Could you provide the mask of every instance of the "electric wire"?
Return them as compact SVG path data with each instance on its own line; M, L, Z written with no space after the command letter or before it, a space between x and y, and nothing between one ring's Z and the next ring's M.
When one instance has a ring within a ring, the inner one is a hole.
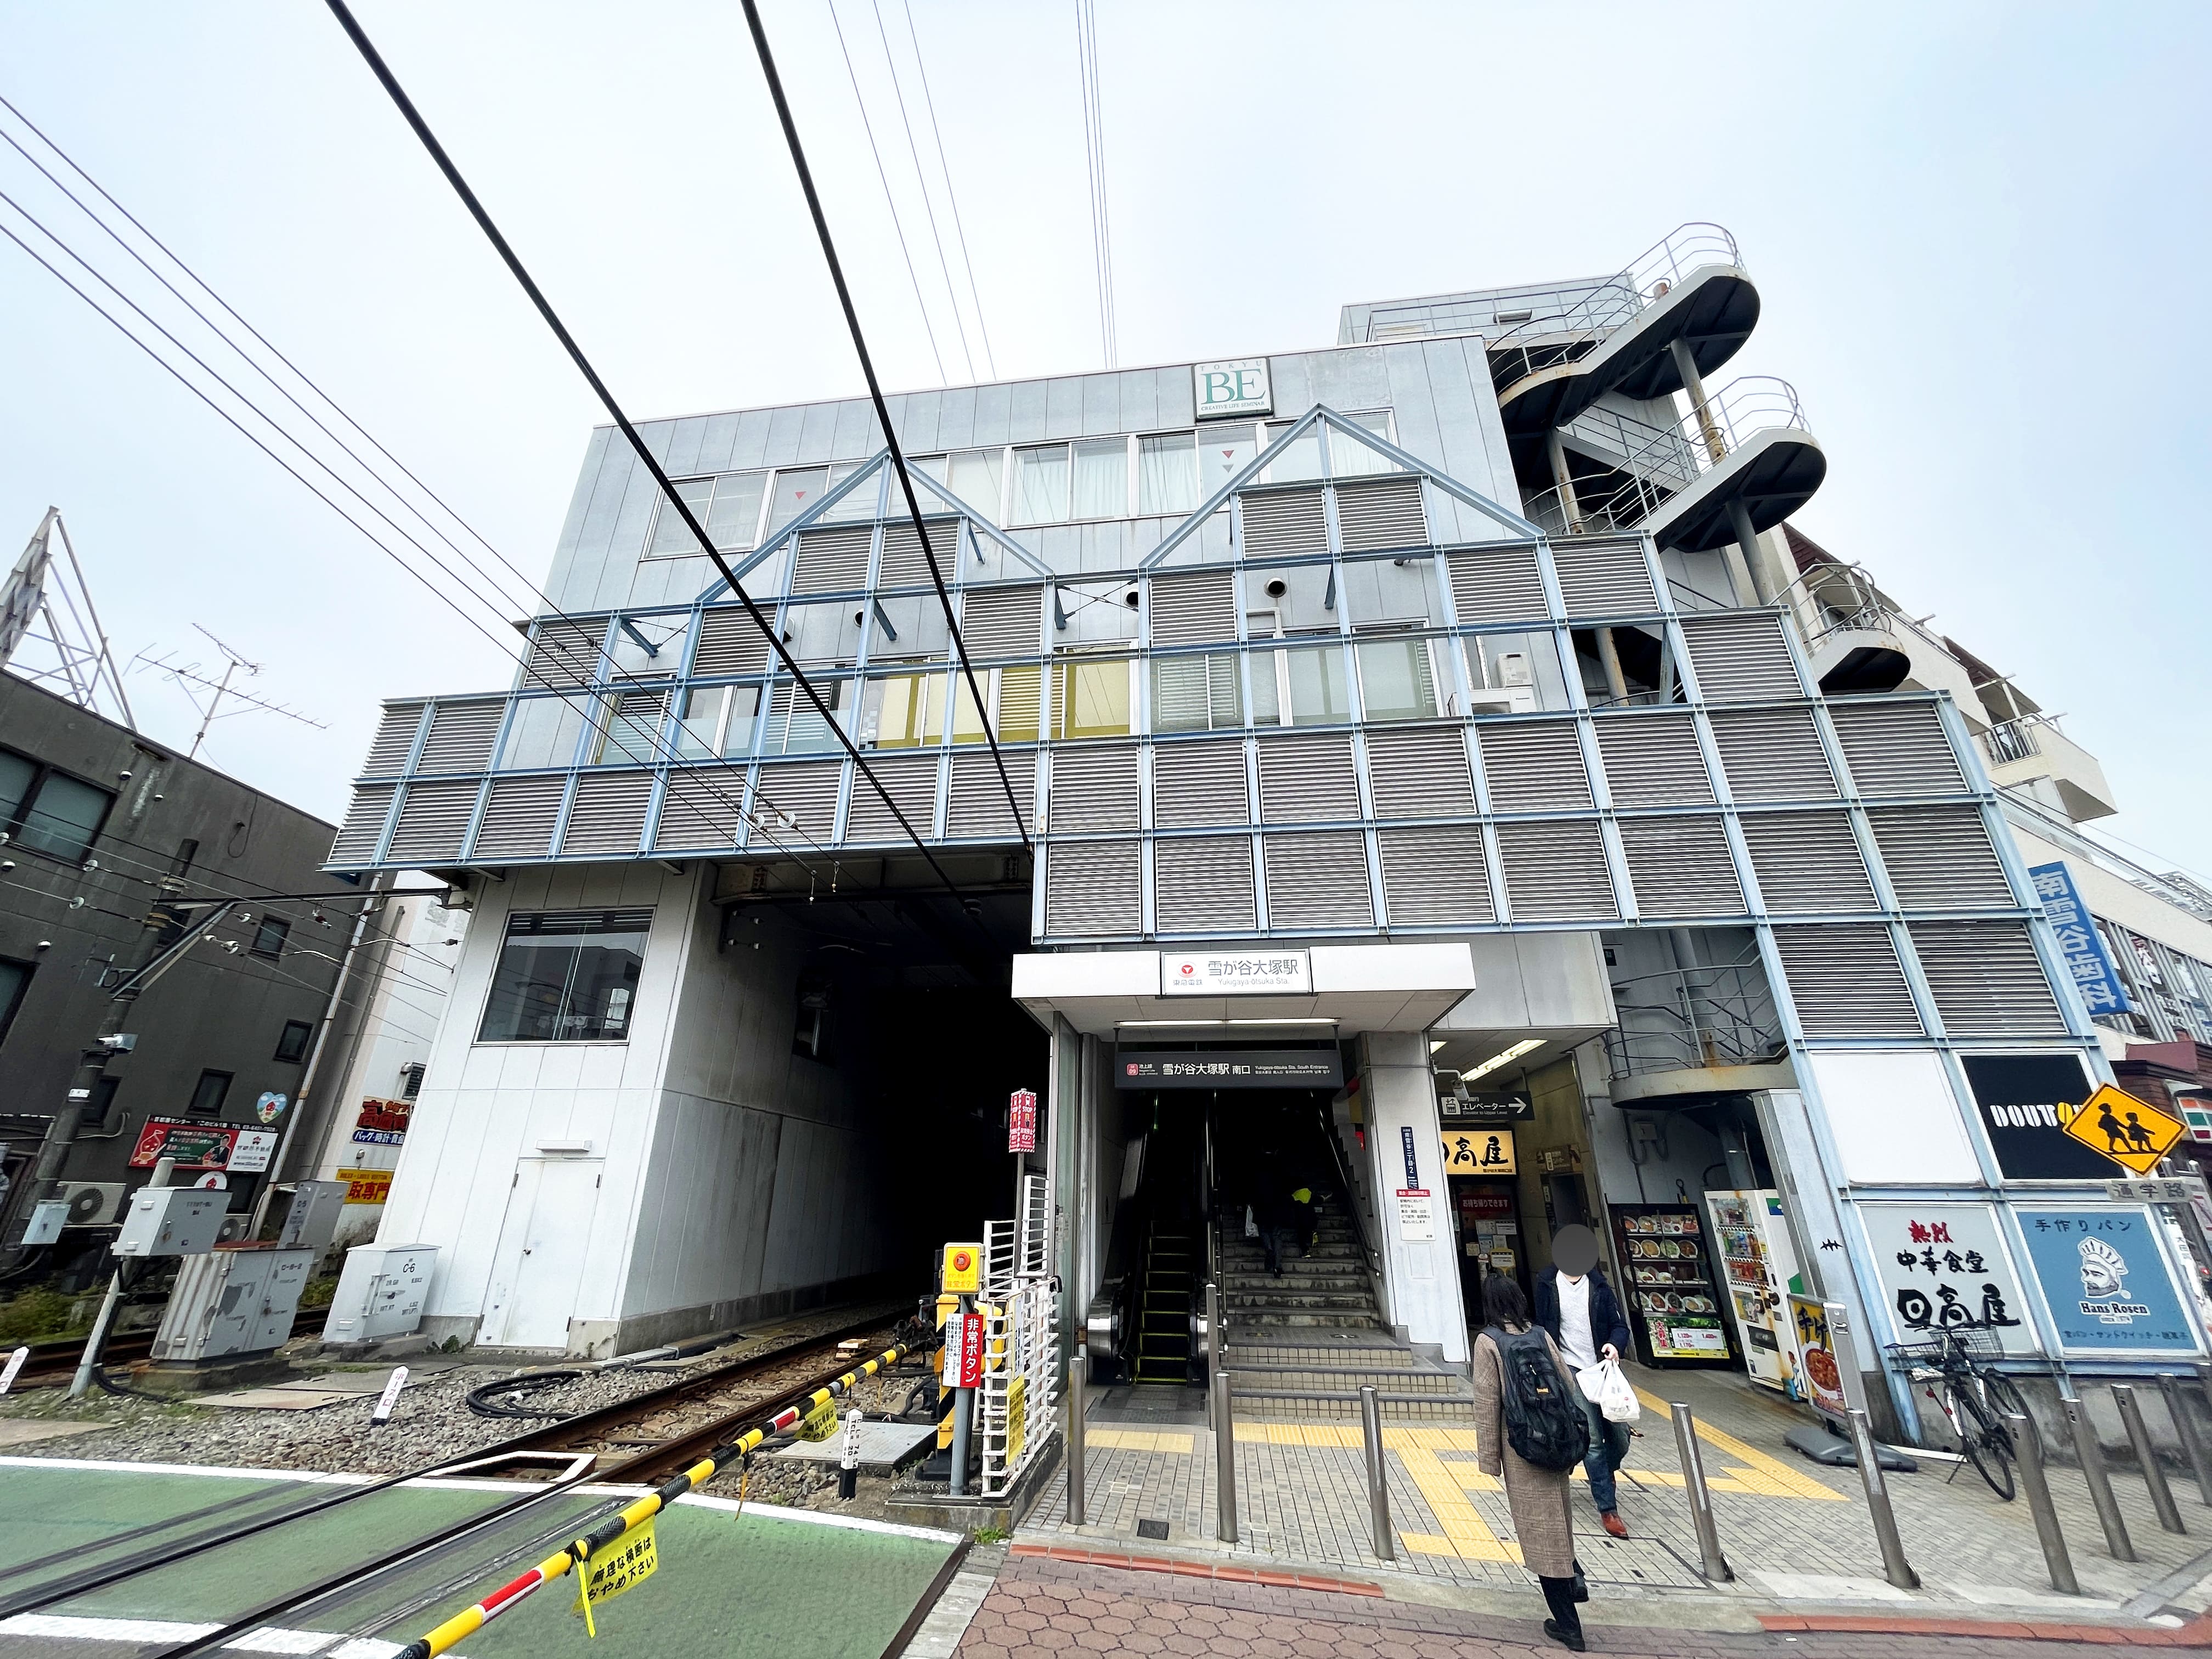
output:
M940 385L948 380L941 354L896 204L850 55L833 0L825 0L882 188L932 351ZM974 379L972 361L969 365L969 379Z
M1093 234L1094 271L1099 304L1101 339L1105 368L1115 368L1118 363L1118 339L1113 281L1104 137L1097 53L1097 23L1092 0L1075 0L1079 79L1081 83Z
M979 289L976 285L951 176L945 155L943 142L909 0L902 0L921 88L927 118L933 135L977 323L978 333L983 347L987 370L993 379L997 377L994 351L990 343Z
M723 556L664 469L552 307L352 15L343 0L325 0L328 6L401 113L606 410L659 489L665 502L677 513L754 622L848 754L853 757L858 774L866 777L886 808L951 896L962 902L963 910L989 937L979 915L967 909L965 896L849 737L836 720L833 713ZM747 9L757 41L762 43L757 15L749 2ZM921 541L934 575L937 568L924 532ZM893 443L893 460L901 460L886 421L886 439ZM820 210L803 175L818 222ZM907 488L910 507L914 498L909 481ZM913 512L918 527L920 520L917 507ZM787 133L789 130L787 111L784 111ZM958 643L957 627L952 638Z
M883 16L880 0L870 0L887 65L932 239L970 380L977 379L973 351L969 342L941 233L939 229L907 104ZM835 15L835 0L826 0Z

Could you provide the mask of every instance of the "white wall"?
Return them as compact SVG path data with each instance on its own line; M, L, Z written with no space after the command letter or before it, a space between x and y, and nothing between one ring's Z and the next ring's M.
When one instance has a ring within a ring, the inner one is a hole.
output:
M1464 1363L1469 1356L1468 1331L1453 1236L1449 1186L1442 1170L1442 1137L1426 1033L1368 1033L1361 1038L1361 1087L1366 1104L1370 1178L1382 1218L1381 1238L1389 1277L1392 1319L1414 1344L1437 1344L1447 1363ZM1431 1194L1431 1239L1408 1239L1404 1234L1395 1194L1406 1185L1402 1129L1411 1128L1420 1183Z

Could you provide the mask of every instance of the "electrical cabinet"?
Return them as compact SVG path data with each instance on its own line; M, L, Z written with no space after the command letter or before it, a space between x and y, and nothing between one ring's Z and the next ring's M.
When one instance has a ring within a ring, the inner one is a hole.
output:
M133 1258L204 1255L214 1249L224 1221L230 1195L226 1192L191 1188L148 1187L131 1194L112 1253L120 1257Z
M314 1250L250 1246L219 1249L183 1261L150 1353L155 1361L198 1361L273 1350L289 1340L300 1297L313 1268Z
M421 1322L439 1247L423 1244L375 1243L349 1249L337 1290L329 1310L324 1339L326 1343L348 1343L381 1340L413 1334Z

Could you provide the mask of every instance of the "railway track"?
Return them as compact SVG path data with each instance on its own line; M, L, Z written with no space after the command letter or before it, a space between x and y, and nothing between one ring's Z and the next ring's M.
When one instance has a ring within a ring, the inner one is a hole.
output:
M83 1334L29 1343L30 1355L9 1392L23 1392L33 1389L63 1385L72 1380L87 1340ZM113 1368L150 1358L155 1332L143 1331L110 1336L102 1351L102 1366ZM325 1311L319 1309L297 1314L290 1333L293 1339L320 1334L326 1322ZM0 1349L0 1362L4 1362L8 1350Z

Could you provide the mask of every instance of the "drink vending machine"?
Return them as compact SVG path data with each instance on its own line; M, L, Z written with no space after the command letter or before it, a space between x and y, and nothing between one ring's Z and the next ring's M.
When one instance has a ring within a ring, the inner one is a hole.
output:
M1794 1248L1776 1189L1711 1190L1705 1194L1723 1284L1740 1338L1750 1380L1798 1398L1803 1397L1802 1358L1789 1302L1790 1293L1803 1290Z

